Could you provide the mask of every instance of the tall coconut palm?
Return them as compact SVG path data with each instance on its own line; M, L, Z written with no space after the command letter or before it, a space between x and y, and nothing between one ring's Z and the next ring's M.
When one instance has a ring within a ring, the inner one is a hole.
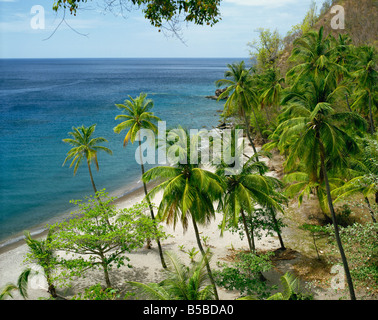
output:
M300 82L293 87L286 88L283 94L283 98L281 102L283 106L283 110L279 116L279 123L273 135L279 136L279 140L276 145L280 151L288 155L295 144L302 129L302 123L310 118L312 113L319 103L334 104L344 88L343 86L335 86L335 78L330 74L324 77L314 77L310 75L304 76ZM289 174L285 179L290 183L297 181L295 185L289 186L288 195L292 196L296 193L301 192L300 201L304 194L308 195L311 191L315 191L319 201L320 207L326 216L328 211L323 200L326 198L324 179L319 166L319 153L314 149L308 148L308 153L301 155L302 162L295 163L296 167L289 170L289 166L284 167ZM332 179L332 184L338 184L338 180ZM308 156L308 159L304 158Z
M359 151L357 143L341 128L341 124L347 121L349 125L354 126L359 129L364 129L366 123L363 118L354 113L347 112L339 113L335 112L330 103L324 102L318 102L313 110L307 117L300 117L288 120L282 124L293 128L292 133L297 135L297 139L290 151L286 164L286 169L294 169L299 161L311 171L319 167L319 173L324 181L328 204L331 215L337 242L349 288L351 299L355 300L355 295L352 280L350 274L347 260L343 248L339 234L337 222L331 194L331 190L328 175L330 169L334 170L345 168L346 157L355 154Z
M251 69L246 69L244 61L239 63L231 64L227 65L229 69L225 73L225 79L221 79L215 82L217 86L227 86L227 89L218 97L218 101L227 97L224 107L224 114L229 115L234 113L238 113L244 121L245 123L248 139L256 155L257 151L250 133L250 112L254 115L256 126L263 140L263 134L258 122L255 109L258 104L258 98L255 91L252 88L252 81L250 73Z
M356 99L351 107L353 110L358 107L365 106L367 100L368 110L368 116L370 128L370 133L374 135L375 129L373 114L373 110L376 111L378 106L376 106L374 92L376 92L377 87L378 73L376 69L375 60L376 60L375 51L374 47L366 46L362 46L358 51L357 69L352 75L356 84Z
M134 144L137 135L139 141L140 159L140 163L142 174L142 176L145 172L142 156L140 130L145 129L151 130L156 134L158 130L154 122L161 120L150 111L154 106L152 99L147 99L147 94L141 93L137 98L133 98L129 95L129 100L125 100L125 104L117 104L115 105L125 113L117 116L116 115L115 121L120 119L125 120L112 129L118 134L124 130L128 130L125 136L123 145L125 148L129 141ZM143 186L146 199L150 209L151 218L155 221L155 216L152 204L148 195L147 185L144 181ZM160 257L163 268L166 268L166 266L161 245L159 238L156 238Z
M215 283L208 259L202 245L197 224L208 224L215 216L215 211L213 203L220 200L224 191L224 187L220 178L215 174L211 172L200 168L200 163L191 163L190 155L191 155L190 149L194 147L193 139L186 135L187 142L182 144L187 148L180 148L181 152L181 160L172 166L163 166L155 167L147 171L143 176L143 180L145 183L158 179L165 179L165 181L155 187L149 192L149 196L154 197L158 191L163 191L162 199L158 209L158 217L175 227L178 221L180 221L184 229L187 229L190 220L193 226L198 246L205 261L207 270L214 292L215 298L219 299ZM168 153L173 148L168 148ZM175 152L178 149L174 148Z
M68 151L66 159L64 160L63 167L67 161L72 159L70 167L74 166L74 175L76 175L77 170L81 163L84 159L86 160L89 172L91 183L94 191L97 197L97 189L93 177L91 167L92 160L94 162L97 170L99 170L99 166L97 156L97 151L103 151L111 155L112 151L104 146L100 146L99 144L107 141L106 139L101 137L93 138L92 136L96 127L96 123L88 127L83 126L79 127L72 127L73 131L68 134L73 138L63 139L63 142L68 143L74 147Z

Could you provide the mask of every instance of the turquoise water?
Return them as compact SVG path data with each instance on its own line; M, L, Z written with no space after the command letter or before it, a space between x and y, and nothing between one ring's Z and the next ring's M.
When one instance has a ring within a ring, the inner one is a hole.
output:
M173 127L179 124L188 128L212 128L218 124L219 115L216 111L222 108L222 103L207 99L205 95L212 95L216 89L214 82L223 77L227 63L233 63L242 59L221 59L34 59L10 59L0 60L0 100L1 104L0 125L0 143L1 147L0 162L0 193L1 201L0 224L0 241L13 237L26 229L31 229L52 221L74 207L68 202L72 199L79 199L93 193L87 166L82 164L75 177L68 164L62 168L63 162L70 147L61 141L74 126L97 124L95 135L104 137L110 142L104 145L113 150L113 156L98 153L100 171L93 170L94 179L98 190L104 188L113 195L120 196L138 187L140 176L140 168L134 157L136 146L130 144L124 149L122 145L124 134L116 135L112 130L119 122L113 119L122 112L115 107L115 103L121 103L130 96L135 97L144 91L154 102L154 113L167 123L167 128Z

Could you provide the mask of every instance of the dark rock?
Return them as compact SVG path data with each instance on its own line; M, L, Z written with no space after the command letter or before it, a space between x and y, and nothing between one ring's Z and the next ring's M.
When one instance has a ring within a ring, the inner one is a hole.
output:
M227 86L226 88L220 89L216 89L215 94L216 95L210 96L206 96L206 98L210 99L217 100L221 94L227 90ZM222 100L226 99L229 97L225 97L223 98L222 99Z

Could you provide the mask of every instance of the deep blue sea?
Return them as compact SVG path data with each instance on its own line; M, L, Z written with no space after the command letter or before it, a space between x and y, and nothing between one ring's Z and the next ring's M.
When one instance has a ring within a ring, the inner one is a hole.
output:
M80 199L93 193L87 166L82 164L75 177L69 164L62 165L70 146L62 142L74 126L97 124L94 136L104 136L109 142L103 145L113 150L113 155L98 153L100 171L93 170L94 179L98 190L105 188L111 195L120 196L136 188L140 179L140 168L134 157L136 146L131 144L123 148L124 133L117 135L112 130L119 122L113 118L122 112L115 107L115 103L121 103L130 96L135 97L144 91L154 102L154 113L167 123L167 128L179 125L189 128L206 128L210 129L218 124L219 115L216 111L223 108L223 103L207 99L204 96L215 94L215 80L222 79L228 63L233 63L242 59L174 59L8 59L0 60L0 197L1 201L0 222L0 242L20 234L25 230L30 230L54 221L65 213L75 209L69 202L72 199Z

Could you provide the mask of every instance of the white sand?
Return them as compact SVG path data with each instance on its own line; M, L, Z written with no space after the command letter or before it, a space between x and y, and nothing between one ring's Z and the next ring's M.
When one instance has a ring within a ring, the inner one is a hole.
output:
M113 286L118 287L124 286L125 281L138 281L146 283L162 280L162 269L157 247L156 243L153 243L153 249L148 249L144 248L127 255L133 268L123 267L119 269L113 269L110 273L110 279ZM202 237L209 237L208 243L213 254L211 264L213 269L217 269L217 261L223 262L232 248L239 250L248 248L247 239L241 241L238 235L225 231L223 237L220 236L220 231L218 226L222 218L221 214L217 213L216 219L206 226L198 226ZM26 267L22 262L27 251L27 246L23 244L0 255L0 288L3 288L8 282L16 283L18 277L22 270ZM162 241L162 247L164 251L173 251L186 263L190 263L188 254L180 250L179 245L184 245L184 250L189 250L194 247L198 250L195 234L191 224L189 224L186 234L178 223L175 230L170 226L164 224L164 228L167 234L174 236ZM89 271L86 278L77 279L70 290L58 289L59 294L69 297L78 292L82 292L85 288L98 283L105 283L102 271ZM42 275L31 278L28 291L29 299L36 299L39 297L49 297L47 290L47 285ZM279 248L280 246L277 237L264 237L260 240L256 240L256 247L266 250ZM144 198L144 194L139 194L130 199L126 199L117 203L117 207L122 208L129 207L136 203L140 202ZM218 287L219 299L235 299L239 293L227 291ZM162 195L160 192L153 200L155 204L159 203ZM23 299L15 292L13 299ZM194 259L198 260L201 257L199 252ZM31 267L37 270L37 266L33 265ZM248 150L247 154L251 154L251 150Z

